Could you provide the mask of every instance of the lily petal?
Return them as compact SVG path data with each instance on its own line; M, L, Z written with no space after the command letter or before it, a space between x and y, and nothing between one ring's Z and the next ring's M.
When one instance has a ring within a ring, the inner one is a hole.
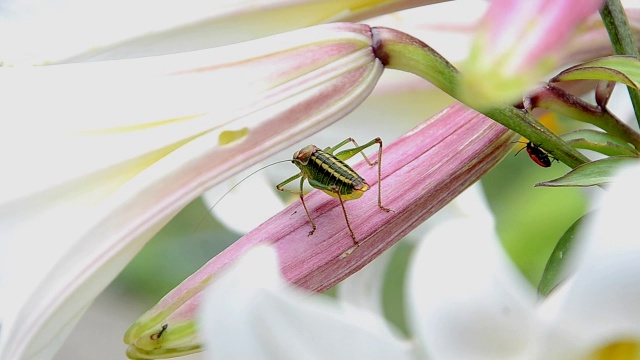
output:
M375 318L357 308L339 304L314 294L301 291L288 285L280 273L275 249L259 245L245 254L232 266L208 289L204 301L202 319L199 326L207 341L207 357L213 359L364 359L412 359L410 343L397 337L390 337L386 331L379 332L378 328L387 329L383 318Z
M382 303L382 294L383 280L393 253L392 251L386 251L373 261L360 270L337 285L337 295L341 302L365 310L383 317L384 315Z
M408 273L407 296L408 319L423 351L429 358L444 359L511 359L528 346L534 322L535 296L530 286L504 253L494 229L493 221L485 216L490 212L484 211L480 217L463 217L443 223L427 234L414 253Z
M208 3L204 11L197 9L191 14L191 18L176 24L164 24L164 29L151 29L128 41L105 45L99 48L94 47L85 53L72 57L66 61L113 59L125 57L146 56L196 50L227 45L324 23L335 22L359 22L371 17L413 7L441 2L445 0L280 0L270 1L240 0L228 0ZM188 6L180 4L181 9Z

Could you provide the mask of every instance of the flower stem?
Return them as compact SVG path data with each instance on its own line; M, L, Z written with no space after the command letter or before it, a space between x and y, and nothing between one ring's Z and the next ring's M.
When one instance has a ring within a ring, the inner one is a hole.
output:
M627 17L623 7L619 0L607 0L600 11L603 22L609 34L615 53L619 55L631 55L640 58L640 54L633 39ZM640 124L640 92L627 86L639 126Z

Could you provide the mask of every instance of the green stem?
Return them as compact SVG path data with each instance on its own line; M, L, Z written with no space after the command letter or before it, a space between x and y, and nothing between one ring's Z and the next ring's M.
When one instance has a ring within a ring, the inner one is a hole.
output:
M609 34L615 53L621 55L631 55L640 59L640 54L634 42L627 17L623 7L619 0L607 0L600 12L604 24ZM627 86L639 126L640 124L640 92Z
M429 81L448 94L457 99L458 70L437 52L421 41L397 30L379 27L371 28L375 39L374 50L377 56L387 68L396 69L413 73ZM475 109L499 123L523 136L549 153L556 159L573 168L589 161L587 158L548 129L527 111L518 109L512 106L508 106L490 110L482 109Z

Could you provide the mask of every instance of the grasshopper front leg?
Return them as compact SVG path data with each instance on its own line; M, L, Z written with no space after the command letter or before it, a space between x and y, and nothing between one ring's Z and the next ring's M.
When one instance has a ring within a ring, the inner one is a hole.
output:
M308 236L310 236L314 233L316 229L316 225L309 212L304 199L304 195L303 188L305 177L300 173L293 176L276 185L276 189L280 191L293 193L294 194L298 194L302 203L304 209L312 226L312 230L308 232ZM302 178L300 180L300 188L299 192L291 190L284 188L284 186L298 178Z

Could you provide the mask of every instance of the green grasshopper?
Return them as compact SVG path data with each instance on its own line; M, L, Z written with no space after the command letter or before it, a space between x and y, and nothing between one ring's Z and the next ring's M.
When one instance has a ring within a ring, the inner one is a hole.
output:
M353 231L343 202L360 198L370 187L368 183L348 165L344 162L358 153L362 154L366 162L371 166L378 164L378 207L387 212L393 211L382 205L381 196L381 177L382 143L381 138L376 138L360 147L353 138L348 138L334 146L322 150L314 145L309 145L294 153L292 162L300 169L299 173L285 180L276 186L277 190L290 192L299 195L300 199L311 224L312 228L308 235L312 235L316 229L316 225L308 210L304 200L303 187L305 178L312 187L318 189L335 198L339 199L350 234L356 247L360 246ZM375 144L379 144L379 148L377 161L371 162L362 151ZM300 191L285 189L284 186L290 183L300 177ZM335 154L333 152L350 142L354 144L354 148L341 151Z

